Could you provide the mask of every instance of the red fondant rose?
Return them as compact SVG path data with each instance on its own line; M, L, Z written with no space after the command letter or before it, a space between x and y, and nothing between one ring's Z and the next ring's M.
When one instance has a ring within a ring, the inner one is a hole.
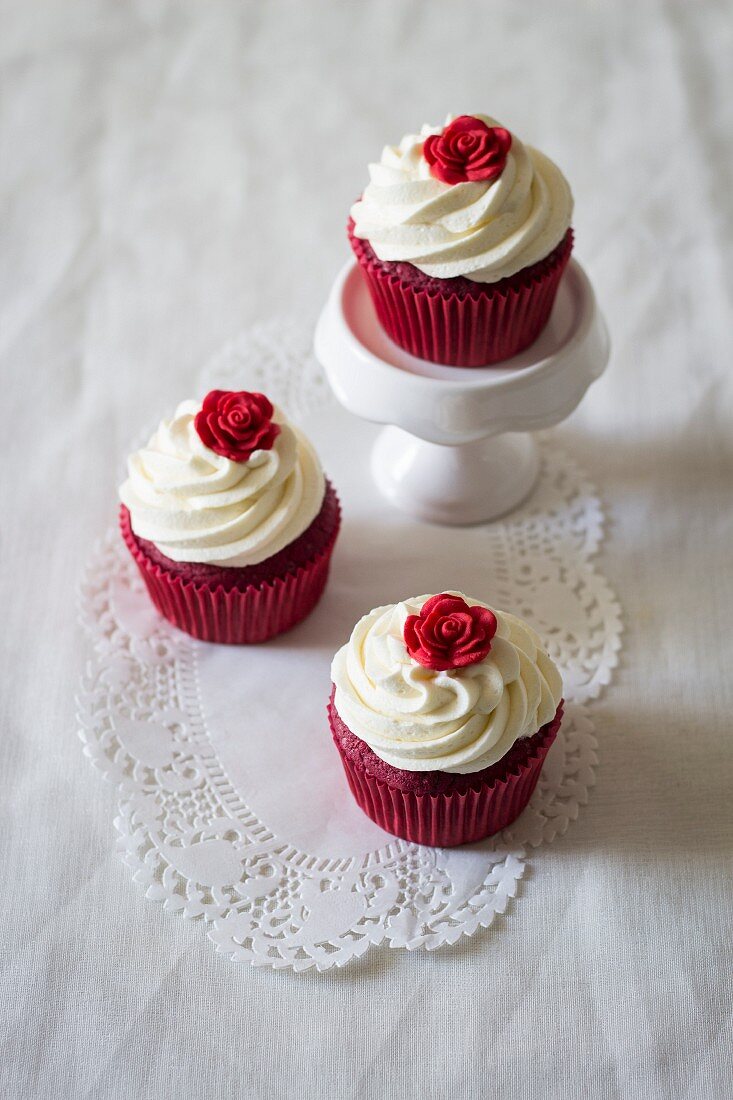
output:
M203 443L214 452L236 462L246 462L255 450L270 450L280 432L280 426L272 422L273 406L264 394L252 392L211 390L207 395L194 421L195 428Z
M421 613L407 617L404 628L404 639L409 655L422 666L435 671L443 671L460 668L484 660L490 651L491 643L497 628L496 616L488 609L478 605L470 606L459 596L443 593L432 597L424 604Z
M471 116L460 116L448 125L440 135L432 135L424 140L423 153L433 176L445 183L452 184L469 181L490 181L499 176L504 168L512 140L510 132L501 127L490 127L481 120Z

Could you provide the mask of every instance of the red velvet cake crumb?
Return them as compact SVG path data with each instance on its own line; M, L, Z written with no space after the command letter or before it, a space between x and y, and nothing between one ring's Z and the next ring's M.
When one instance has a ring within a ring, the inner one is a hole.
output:
M292 573L309 562L328 544L339 524L340 512L337 496L331 483L327 481L323 503L319 512L306 530L291 543L275 554L256 565L241 567L232 567L206 563L176 562L164 555L153 542L139 537L132 531L127 508L121 507L121 524L129 530L132 542L148 560L158 565L168 573L179 577L185 581L212 583L227 590L234 588L244 589Z
M553 719L532 736L519 739L501 759L492 765L477 772L462 774L435 771L421 772L399 769L382 760L369 746L343 723L334 705L335 687L329 703L329 718L332 734L343 753L365 770L370 775L403 791L410 791L421 794L440 794L493 785L497 781L505 780L510 774L517 774L520 767L554 740L563 714L562 700Z
M536 279L540 279L555 267L559 260L564 263L569 257L573 243L573 230L569 229L555 249L544 258L512 275L492 283L477 282L464 276L457 276L449 278L436 278L428 275L407 261L382 261L377 257L368 240L355 237L353 231L355 222L349 217L347 230L352 249L359 260L369 264L386 275L397 275L402 283L442 296L472 297L491 296L522 286Z

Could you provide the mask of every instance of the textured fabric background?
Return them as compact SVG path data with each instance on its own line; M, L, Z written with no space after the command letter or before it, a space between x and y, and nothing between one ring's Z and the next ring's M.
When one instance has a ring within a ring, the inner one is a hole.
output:
M0 862L1 880L0 1093L6 1097L539 1097L722 1097L731 1093L732 709L733 396L731 383L733 24L729 3L406 2L62 2L3 3L0 39L0 359L2 379ZM625 650L614 684L594 710L602 760L592 801L565 839L537 855L518 904L489 931L434 955L376 950L343 973L294 975L236 967L215 955L202 929L144 900L114 853L114 795L84 761L75 730L73 695L86 650L75 619L75 582L92 543L113 518L118 465L133 434L191 388L201 364L241 327L286 309L313 320L346 250L345 215L382 143L449 111L487 110L559 161L575 191L577 253L593 277L615 343L611 368L559 434L599 483L610 513L609 542L602 564L628 612Z

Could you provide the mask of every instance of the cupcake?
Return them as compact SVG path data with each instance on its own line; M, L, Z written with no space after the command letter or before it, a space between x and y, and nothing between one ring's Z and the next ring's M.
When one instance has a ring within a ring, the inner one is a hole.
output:
M120 524L123 538L136 562L156 609L176 626L202 641L241 643L262 642L293 627L311 612L323 592L340 520L338 497L325 475L310 441L261 393L212 390L202 402L183 401L171 420L163 420L146 446L129 457L127 478L120 489Z
M510 359L533 342L547 323L561 277L572 251L573 235L570 226L573 204L570 188L556 164L485 115L463 116L448 121L444 127L424 126L419 134L406 135L397 146L385 146L379 163L369 165L370 180L360 200L352 207L348 228L351 244L369 288L381 324L391 340L415 356L442 364L466 367L486 366Z
M561 676L533 630L523 620L452 591L376 608L357 623L347 644L338 651L332 663L333 688L328 709L330 727L353 796L363 811L384 830L410 841L437 846L452 846L480 840L507 826L523 811L535 787L546 756L560 726L563 708Z

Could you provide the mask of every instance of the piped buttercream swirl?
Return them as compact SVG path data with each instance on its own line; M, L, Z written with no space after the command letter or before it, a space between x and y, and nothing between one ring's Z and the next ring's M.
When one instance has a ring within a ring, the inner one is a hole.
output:
M409 656L403 636L407 616L420 613L428 595L373 609L357 623L348 642L336 654L332 666L336 710L349 729L368 744L378 757L399 769L417 771L440 771L464 774L478 771L500 760L519 738L533 735L554 717L562 695L562 679L536 633L521 619L493 608L498 627L488 656L480 662L441 673L424 668ZM488 605L464 596L470 604Z
M356 237L367 240L381 261L409 262L429 276L444 279L463 276L480 283L493 283L547 257L562 240L570 226L573 207L572 193L560 169L548 158L513 135L504 170L496 180L447 184L435 178L423 154L423 140L443 129L425 125L418 134L407 134L397 146L385 146L380 161L369 165L370 182L351 212ZM474 116L492 127L499 124L487 115Z
M201 403L187 400L179 405L172 419L162 421L146 446L128 457L128 477L120 489L120 498L130 512L132 529L139 537L150 540L171 560L233 567L254 566L277 553L303 533L317 515L324 499L325 481L320 462L309 440L275 408L273 419L281 428L270 450L255 450L246 462L235 461L216 453L204 444L193 425Z

